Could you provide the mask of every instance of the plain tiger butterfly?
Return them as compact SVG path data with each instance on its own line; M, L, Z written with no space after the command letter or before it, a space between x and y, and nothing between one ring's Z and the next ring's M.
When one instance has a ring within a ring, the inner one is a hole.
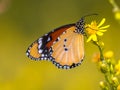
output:
M26 53L28 57L34 60L47 60L52 61L52 63L56 65L58 68L67 69L73 68L80 65L83 60L84 56L84 28L85 24L84 17L83 17L76 23L65 25L55 29L39 38L30 45L27 50Z

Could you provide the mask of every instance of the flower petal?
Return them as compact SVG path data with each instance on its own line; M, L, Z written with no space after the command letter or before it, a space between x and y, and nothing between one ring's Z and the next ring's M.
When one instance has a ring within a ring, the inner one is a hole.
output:
M97 35L102 36L103 34L103 33L99 31L98 30Z
M100 23L99 23L97 27L99 27L103 25L106 19L104 18L103 18Z
M105 29L109 27L110 27L110 25L106 25L106 26L101 27L98 29Z
M108 30L98 30L101 32L106 32Z
M95 33L93 36L92 34L92 39L93 41L97 41L97 37Z
M87 42L91 41L92 39L92 35L88 37Z

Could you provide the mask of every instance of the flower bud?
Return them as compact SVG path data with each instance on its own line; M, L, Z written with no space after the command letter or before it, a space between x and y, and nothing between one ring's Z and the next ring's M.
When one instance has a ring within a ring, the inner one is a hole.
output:
M99 66L100 64L100 69L102 73L107 73L109 71L109 67L106 62L105 63L104 61L100 62Z
M102 90L108 90L108 87L106 82L102 81L100 81L100 86Z
M116 77L112 77L112 82L114 86L118 86L119 84L118 78Z

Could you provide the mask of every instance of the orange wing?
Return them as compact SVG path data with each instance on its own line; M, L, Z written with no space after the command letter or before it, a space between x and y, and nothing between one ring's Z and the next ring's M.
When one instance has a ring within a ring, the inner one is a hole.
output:
M46 34L38 39L29 46L26 52L27 56L32 59L35 60L48 60L50 56L50 54L49 50L51 46L52 46L54 41L56 41L59 36L69 28L73 26L75 26L75 24L68 24L70 25L65 25L56 29L52 31L47 34Z
M38 43L36 42L34 42L28 49L26 53L28 57L29 56L31 58L36 58L36 59L41 57L41 54L39 54L38 49Z
M50 32L41 37L29 46L29 47L26 52L27 56L32 59L37 60L50 60L59 68L67 69L72 68L79 65L82 61L84 57L84 41L83 37L84 31L84 27L85 23L84 22L84 18L81 18L77 23L73 24L65 25Z
M84 57L84 43L83 34L77 33L75 32L75 28L77 27L73 26L69 28L68 28L64 34L60 35L59 40L59 41L54 43L52 46L53 53L50 55L54 58L53 61L57 67L64 68L71 68L79 65L83 59Z

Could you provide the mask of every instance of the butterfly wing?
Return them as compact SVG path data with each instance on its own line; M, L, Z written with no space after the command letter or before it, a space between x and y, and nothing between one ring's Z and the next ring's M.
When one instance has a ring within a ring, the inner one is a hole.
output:
M52 60L55 65L60 68L66 68L66 69L74 67L79 65L82 61L84 57L84 43L83 34L77 33L75 31L76 27L74 26L73 26L69 28L64 32L66 33L62 34L58 37L59 39L58 41L54 42L54 43L51 48L52 52L53 51L51 55L53 59Z
M53 52L50 52L50 49L53 44L54 41L57 41L59 36L69 28L73 26L75 26L75 24L68 24L70 25L65 25L52 31L47 34L46 34L38 39L29 46L26 52L27 56L32 59L35 60L47 60L51 58L51 53Z

